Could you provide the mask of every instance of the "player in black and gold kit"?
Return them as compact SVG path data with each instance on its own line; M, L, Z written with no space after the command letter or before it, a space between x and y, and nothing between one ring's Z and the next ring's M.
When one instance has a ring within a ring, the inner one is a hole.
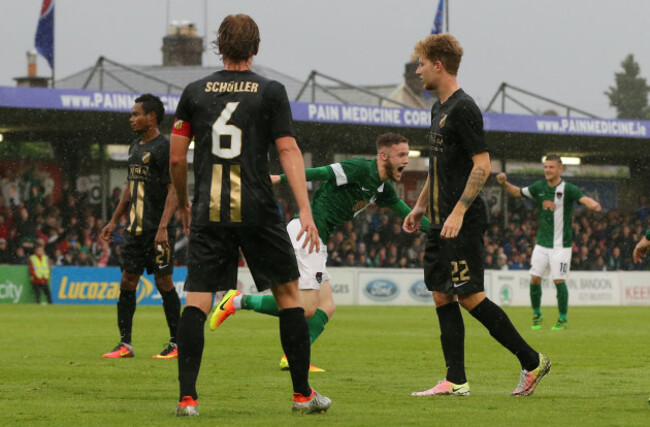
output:
M121 338L114 350L102 356L108 358L125 358L134 356L131 340L132 324L136 306L136 291L139 279L145 269L154 275L156 286L162 297L163 306L170 333L170 343L153 358L177 359L176 331L180 314L180 300L172 282L173 252L176 230L173 219L176 207L176 194L172 186L169 171L169 140L160 133L158 127L164 116L164 108L160 99L150 94L145 94L135 100L130 119L131 127L140 137L130 146L128 162L128 182L112 218L102 231L101 235L104 240L109 241L118 221L129 210L129 224L123 236L124 240L122 247L123 260L119 299L117 304L118 312L118 322Z
M488 213L486 199L480 192L490 173L490 158L483 132L483 120L480 110L472 98L459 87L456 77L463 51L457 40L449 34L430 35L415 45L415 52L419 58L418 72L426 89L435 91L440 99L432 108L429 142L429 173L424 187L413 210L404 220L404 231L414 232L422 217L428 211L431 223L427 236L424 263L425 284L432 291L441 332L441 342L447 368L446 377L430 390L412 393L416 396L446 395L469 396L470 388L465 375L464 356L464 340L465 332L460 305L483 324L497 341L517 356L521 365L520 381L512 396L527 396L533 393L538 382L550 369L551 364L548 358L532 349L519 334L503 310L486 297L484 289L484 257L483 236L487 226Z
M224 69L188 85L181 96L172 133L170 168L173 183L178 195L179 210L185 230L189 235L189 255L186 304L178 328L180 398L176 412L178 416L198 416L196 384L204 345L204 324L212 306L213 292L237 288L238 251L241 247L259 291L271 289L279 309L281 342L290 364L294 395L293 410L306 413L320 412L329 409L330 400L311 389L308 380L310 357L309 330L299 298L297 281L299 274L293 248L284 223L277 210L269 176L268 151L271 144L275 144L283 167L300 209L301 234L307 234L305 245L318 249L318 233L313 220L307 194L303 159L295 139L290 106L285 89L281 84L258 75L252 71L253 56L257 54L260 40L258 26L249 16L241 14L227 16L220 26L216 43L224 63ZM194 159L195 187L193 203L190 208L187 186L187 152L192 136L195 142Z

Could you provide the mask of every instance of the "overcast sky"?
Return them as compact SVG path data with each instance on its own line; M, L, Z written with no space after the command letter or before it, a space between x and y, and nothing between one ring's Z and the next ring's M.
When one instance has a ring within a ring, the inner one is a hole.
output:
M621 70L620 63L630 53L635 55L643 77L650 78L649 24L650 0L450 0L450 32L460 40L465 52L459 75L459 83L484 109L503 81L603 117L616 117L604 93L614 82L614 73ZM262 42L256 62L304 81L312 70L358 85L399 83L415 42L429 34L439 0L207 0L207 33L211 41L224 15L243 12L251 15L260 27ZM166 20L188 20L196 23L200 35L206 34L205 0L56 0L55 54L57 79L93 65L100 55L125 64L162 64L161 44L167 29ZM0 69L0 85L14 86L13 77L26 75L26 51L32 48L42 0L1 0L0 27L3 33L0 48L3 63ZM521 101L539 111L549 109L550 105L515 95ZM210 51L204 55L204 65L218 65L218 58ZM48 63L39 57L39 75L50 75ZM522 112L511 103L508 112Z

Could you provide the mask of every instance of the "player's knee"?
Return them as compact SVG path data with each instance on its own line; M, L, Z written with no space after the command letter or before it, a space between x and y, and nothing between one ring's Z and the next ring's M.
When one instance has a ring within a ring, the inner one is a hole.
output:
M311 318L315 314L317 307L313 306L305 305L303 306L305 317L306 318Z
M165 275L163 276L155 276L155 284L159 292L168 292L174 289L174 284L171 278L171 275Z
M136 291L137 287L140 276L139 274L134 274L124 271L121 278L120 287L121 290Z

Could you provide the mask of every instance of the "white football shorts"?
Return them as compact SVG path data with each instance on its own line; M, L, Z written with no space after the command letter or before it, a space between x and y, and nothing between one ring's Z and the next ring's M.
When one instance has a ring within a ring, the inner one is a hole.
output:
M303 249L302 246L306 238L305 233L298 242L297 237L301 228L301 224L298 218L293 218L286 227L295 252L300 275L299 280L299 290L320 290L321 284L325 281L329 281L329 275L326 269L327 255L327 248L319 236L320 247L320 251L309 253L309 245Z
M535 245L531 259L531 265L530 274L539 277L543 277L550 267L550 278L553 280L562 280L566 281L570 270L571 256L571 248L561 248L553 249Z

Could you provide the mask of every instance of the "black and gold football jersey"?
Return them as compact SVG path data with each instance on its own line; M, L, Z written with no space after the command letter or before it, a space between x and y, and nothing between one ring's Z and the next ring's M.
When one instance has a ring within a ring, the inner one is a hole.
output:
M267 79L251 71L236 71L222 70L188 85L181 96L176 112L175 128L179 128L187 121L194 139L194 167L195 185L194 189L192 226L216 225L229 227L267 224L281 221L269 178L268 151L276 139L285 136L295 137L289 101L284 86L278 82Z
M171 183L169 171L169 140L162 134L142 145L140 138L130 145L128 161L128 182L130 194L129 221L127 232L137 236L150 232L156 232L158 228L163 213L168 191L167 185ZM167 226L173 226L173 220Z
M472 98L461 89L457 89L444 104L437 102L432 106L431 127L429 133L429 174L430 178L429 197L429 212L432 227L441 227L463 193L473 166L472 156L488 150L483 129L483 118L480 110ZM488 212L485 196L481 193L466 212L463 224L470 225L486 224Z

